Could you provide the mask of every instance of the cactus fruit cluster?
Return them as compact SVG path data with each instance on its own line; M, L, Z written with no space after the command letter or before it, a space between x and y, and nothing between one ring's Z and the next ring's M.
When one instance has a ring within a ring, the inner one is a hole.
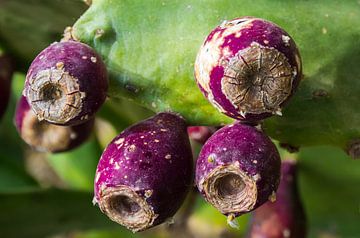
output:
M173 216L180 207L193 183L193 158L189 137L203 144L202 148L196 163L195 176L195 183L202 196L223 214L227 216L231 225L234 218L254 210L268 201L274 202L280 179L280 157L275 145L256 125L262 120L274 114L280 114L281 109L297 88L301 75L301 62L299 53L293 40L284 30L272 23L259 18L245 17L225 22L213 30L202 45L195 61L195 77L200 89L213 106L228 116L240 120L218 130L214 128L202 126L188 127L188 123L179 113L163 112L127 128L111 141L102 154L96 170L93 202L112 220L135 232L144 230L162 223ZM30 145L36 149L44 151L57 152L69 150L77 146L87 139L93 125L93 117L105 100L108 87L107 70L101 58L92 48L72 38L71 28L65 32L71 37L65 36L62 42L52 44L44 50L34 59L27 73L23 94L16 109L15 124L22 138Z
M294 152L307 145L331 144L341 148L354 158L360 157L358 121L349 119L349 126L344 131L344 105L334 103L340 97L348 97L350 102L357 102L355 97L344 94L346 87L335 87L333 78L326 74L331 59L327 56L318 64L312 64L319 56L310 52L309 47L315 39L308 40L306 27L309 21L289 19L289 24L272 11L264 15L278 24L258 17L238 17L228 21L223 20L239 15L237 8L248 9L249 14L262 7L240 1L223 0L224 5L235 5L224 16L208 2L208 7L202 0L185 6L181 1L163 2L165 16L160 17L152 15L158 1L129 2L99 1L89 2L89 8L72 27L67 28L62 41L53 43L37 55L28 69L22 95L18 102L14 118L16 129L23 140L35 150L56 153L71 150L79 146L90 137L96 115L107 98L128 98L158 114L127 127L106 146L98 162L94 178L94 192L93 201L108 218L134 232L140 232L161 224L172 218L182 206L189 191L195 186L203 199L226 217L229 225L234 226L234 219L246 213L252 213L247 234L248 238L307 237L306 217L297 186L297 161L282 160L273 139L279 140L280 146ZM9 97L12 69L7 58L0 55L0 118L5 109ZM173 9L180 9L183 20L175 28L171 17L177 12ZM127 7L140 8L145 10L141 17L127 12ZM327 53L333 58L339 56L335 46ZM324 120L324 112L315 114L319 107L330 117L329 121ZM305 58L301 56L294 39L298 39L302 55L305 48ZM283 3L284 10L296 6L292 3ZM198 156L192 146L202 146ZM199 22L193 29L186 29L192 22ZM343 35L352 35L348 28L343 28ZM330 41L325 41L322 48L329 48ZM341 16L335 25L345 21ZM324 27L321 34L326 35L328 30ZM308 120L311 113L315 120ZM336 72L346 76L347 72ZM302 58L306 67L302 67ZM356 107L355 103L348 107Z

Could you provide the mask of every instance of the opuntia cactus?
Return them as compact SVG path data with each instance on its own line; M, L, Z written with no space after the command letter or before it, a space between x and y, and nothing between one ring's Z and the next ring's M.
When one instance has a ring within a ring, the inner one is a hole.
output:
M5 55L1 55L1 51L0 53L0 118L2 117L7 107L9 100L11 88L11 79L14 69L14 67L12 61L10 57Z
M51 123L62 125L73 125L80 124L91 119L106 99L106 94L108 86L107 72L104 64L100 56L92 49L88 46L82 43L73 41L64 41L66 42L53 43L39 54L32 63L28 71L23 94L27 97L28 102L40 121L45 120Z
M168 113L160 113L153 117L132 126L121 133L108 145L102 155L97 168L95 179L95 192L94 201L99 204L100 208L109 218L135 232L144 230L161 223L174 215L184 200L187 193L192 184L192 154L188 137L186 131L186 122L176 114Z
M191 125L217 125L232 123L231 119L217 111L203 96L194 82L194 62L197 53L206 35L217 25L226 20L241 16L255 15L273 22L288 32L297 43L302 58L304 79L293 98L282 111L283 117L274 116L264 121L263 129L270 137L293 146L334 145L346 150L354 139L360 138L360 122L353 115L360 110L357 97L344 97L344 95L359 95L360 80L354 80L355 75L360 75L356 62L359 62L358 51L360 26L355 25L349 26L349 22L359 21L360 17L354 11L356 4L345 4L340 6L334 2L323 4L314 11L298 11L294 9L312 9L314 2L302 2L284 1L280 4L268 1L262 5L246 1L217 0L210 4L206 2L180 2L174 7L161 1L143 2L140 7L147 10L145 14L159 13L156 18L148 19L127 10L140 8L136 3L114 4L111 0L104 1L94 1L88 11L74 24L72 33L77 39L94 47L105 58L110 71L111 89L108 94L113 97L128 97L157 112L169 110L180 113ZM181 26L173 27L173 15L180 16ZM121 44L111 39L123 39ZM314 22L313 27L309 27L309 22ZM342 17L334 17L339 13ZM342 131L333 136L336 131ZM348 123L341 123L346 119ZM283 38L287 41L287 35ZM326 54L320 53L326 50Z
M79 125L73 126L58 126L45 121L39 121L35 114L31 109L26 99L23 95L19 100L16 110L14 120L15 125L19 134L24 141L33 148L39 151L52 152L52 153L68 151L75 148L80 145L85 141L86 141L91 134L94 123L94 119L91 119Z
M307 229L306 218L304 210L298 189L297 183L298 181L297 176L297 162L294 160L283 160L281 167L281 181L278 188L275 202L267 202L255 210L252 215L250 229L249 227L248 238L305 238L307 234Z
M291 34L299 47L304 64L303 75L299 74L304 78L292 100L285 99L279 106L287 105L282 111L283 117L273 116L261 122L263 131L291 151L297 151L300 147L300 156L305 169L301 173L301 191L304 196L311 219L310 237L341 237L356 236L358 228L355 223L358 209L357 198L359 194L354 188L359 180L355 165L357 161L338 162L335 157L341 158L346 154L332 149L310 149L303 146L326 145L341 147L352 157L360 157L360 123L358 119L359 105L360 72L359 67L360 24L351 24L360 21L360 12L357 1L345 1L341 4L337 1L327 1L325 5L315 1L271 1L261 0L255 3L243 0L235 1L228 0L196 1L187 0L177 1L126 1L94 0L89 8L72 27L70 34L72 39L91 45L106 62L111 82L108 94L110 98L127 98L151 109L156 112L177 112L191 125L222 126L233 122L233 119L221 113L203 97L194 80L194 61L205 36L217 25L225 25L235 17L253 15L271 21ZM42 42L47 42L61 32L52 31L54 24L46 24L39 28L39 19L55 19L57 26L62 24L59 14L39 14L35 17L26 19L28 5L37 14L33 5L40 3L41 13L50 6L53 10L57 1L35 1L17 0L15 1L0 1L0 44L9 48L16 56L16 62L25 63L36 47L24 47L30 44L40 46L40 35L46 36ZM235 118L253 122L275 113L280 114L276 107L280 101L275 94L273 106L265 114L249 113L240 110ZM102 111L103 115L111 122L121 121L119 128L123 128L122 118L117 115ZM26 211L17 201L21 200L11 197L14 207ZM23 11L7 14L7 9L14 8L19 5ZM111 107L117 111L124 110L115 99ZM250 50L261 50L267 47L258 42ZM71 199L70 207L82 204L83 200L78 203ZM71 15L76 11L69 10L68 21L75 18ZM3 203L2 211L9 210L7 202ZM201 211L212 209L201 203ZM11 216L5 216L9 224L18 224L11 221ZM89 219L88 226L100 219ZM285 231L281 235L288 236L295 233ZM286 34L281 43L286 43L288 39ZM40 237L26 232L25 236ZM73 1L61 1L61 6ZM244 106L234 98L239 108ZM230 213L229 220L233 218L236 214ZM318 157L325 153L324 161ZM60 12L62 8L58 7L55 11ZM17 65L17 69L21 70L22 65ZM208 220L204 219L206 224L210 227ZM48 209L55 213L57 209ZM2 139L7 137L0 133ZM128 114L135 113L130 109Z
M267 201L275 199L275 195L280 179L280 159L279 154L275 146L267 136L252 126L236 123L222 128L212 135L203 146L196 164L196 183L199 190L207 201L217 208L221 213L235 217L251 211L255 209Z

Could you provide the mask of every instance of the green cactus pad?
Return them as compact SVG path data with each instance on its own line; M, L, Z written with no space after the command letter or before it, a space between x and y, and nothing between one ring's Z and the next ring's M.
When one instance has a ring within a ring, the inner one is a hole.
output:
M295 146L305 146L327 144L338 146L345 149L352 140L360 136L360 66L360 5L358 1L272 1L260 0L255 2L248 0L235 1L227 0L199 1L184 0L160 1L155 0L143 1L125 1L94 0L92 5L74 25L74 37L92 46L105 58L111 77L111 88L109 93L111 97L127 97L155 111L176 111L185 117L192 125L208 125L225 124L232 121L212 107L200 93L193 76L193 67L197 52L205 37L212 29L223 21L242 16L256 16L272 21L284 28L296 41L303 59L304 78L298 91L284 111L282 117L274 117L264 122L264 128L271 137Z

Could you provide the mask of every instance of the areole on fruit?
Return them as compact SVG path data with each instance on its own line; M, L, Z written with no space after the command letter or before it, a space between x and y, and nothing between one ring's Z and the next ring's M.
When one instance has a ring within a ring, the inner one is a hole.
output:
M281 115L281 108L293 93L298 85L301 75L301 61L299 53L293 40L284 30L272 23L259 18L245 17L225 22L211 32L200 49L195 62L195 77L202 92L215 107L228 116L241 120L254 121L263 119L274 114Z

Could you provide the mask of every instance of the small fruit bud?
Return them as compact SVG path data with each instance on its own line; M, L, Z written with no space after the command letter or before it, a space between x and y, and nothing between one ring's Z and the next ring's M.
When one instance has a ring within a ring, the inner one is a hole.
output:
M192 184L192 153L186 129L186 122L180 117L171 113L160 113L153 117L132 126L121 133L108 145L102 155L97 168L95 179L95 194L94 201L99 204L100 209L112 220L135 232L144 230L166 221L174 215L183 202L188 191Z
M235 217L253 210L267 201L276 190L280 179L280 159L279 154L275 146L267 136L252 126L237 123L236 124L225 126L212 135L203 146L196 164L196 183L199 190L206 200L225 215L233 214Z
M73 125L80 124L93 117L95 113L105 101L108 83L106 67L101 58L93 49L83 43L72 41L64 41L66 42L54 43L41 52L33 61L27 73L24 92L28 102L40 121L45 120L53 124L66 125Z
M74 126L60 126L49 123L45 121L39 121L27 102L26 98L22 95L18 103L15 114L15 125L22 139L29 145L38 151L51 152L53 153L71 150L80 145L91 135L94 123L94 118L82 124Z
M298 85L301 78L301 61L299 53L294 41L283 29L273 23L259 18L249 17L244 17L225 22L213 30L207 37L200 49L195 64L195 77L202 92L215 107L223 113L233 118L246 121L254 121L261 120L274 114L282 116L281 109L284 104L294 92Z
M204 144L209 137L217 130L215 127L203 126L191 126L187 128L187 131L190 138L191 139L201 144Z

